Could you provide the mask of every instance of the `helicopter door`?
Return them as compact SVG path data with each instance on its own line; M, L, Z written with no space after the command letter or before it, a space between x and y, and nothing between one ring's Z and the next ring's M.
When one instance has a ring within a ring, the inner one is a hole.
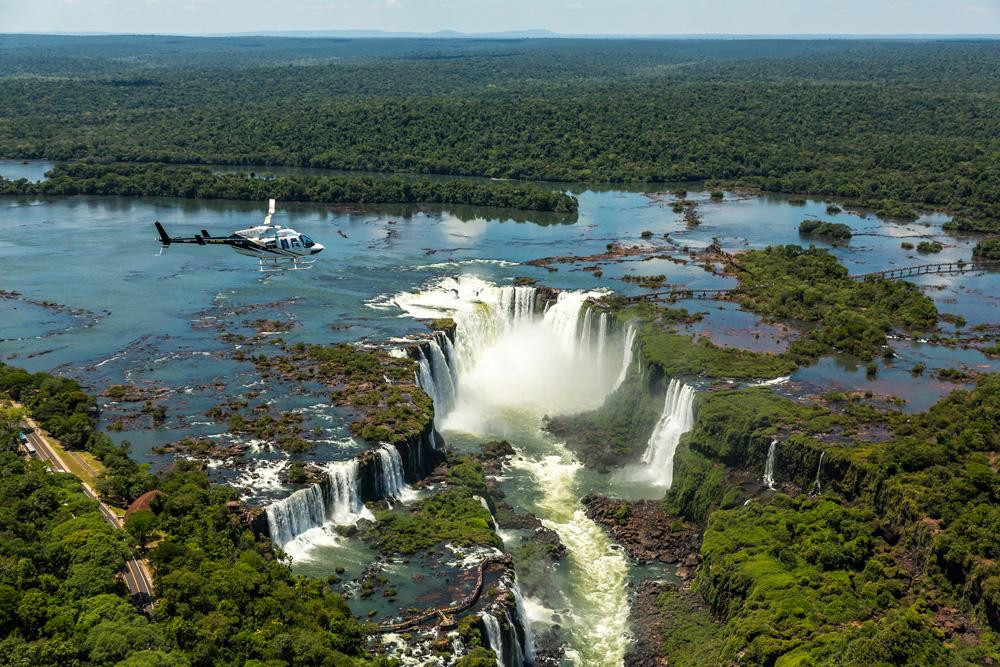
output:
M288 239L282 238L280 241L282 249L287 250L289 249Z
M291 240L291 244L293 251L301 251L301 246L297 237L292 237Z

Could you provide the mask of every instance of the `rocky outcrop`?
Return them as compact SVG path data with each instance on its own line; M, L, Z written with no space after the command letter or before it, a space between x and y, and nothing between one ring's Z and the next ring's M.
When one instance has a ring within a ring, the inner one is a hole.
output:
M662 503L655 501L627 501L591 494L582 499L588 517L605 528L633 560L640 564L656 562L678 566L677 573L682 579L689 579L694 576L698 564L701 536L695 526L665 512Z

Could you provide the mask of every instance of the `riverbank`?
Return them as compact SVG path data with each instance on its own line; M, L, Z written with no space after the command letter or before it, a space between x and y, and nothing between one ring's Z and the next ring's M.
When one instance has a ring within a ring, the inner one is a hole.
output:
M272 198L287 202L306 202L326 204L355 203L442 203L572 214L577 213L578 203L575 197L531 184L491 181L382 178L377 179L347 175L312 176L308 175L285 176L263 179L240 173L219 173L208 167L166 165L153 163L95 163L76 162L57 164L42 182L0 179L0 195L64 196L81 194L111 196L176 197L189 199L263 201Z

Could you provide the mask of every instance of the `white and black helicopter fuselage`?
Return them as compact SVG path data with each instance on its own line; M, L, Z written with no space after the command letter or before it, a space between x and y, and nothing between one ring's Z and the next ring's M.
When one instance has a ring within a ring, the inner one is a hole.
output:
M183 243L203 245L229 245L238 254L258 258L261 271L273 271L287 268L294 269L309 268L315 260L309 258L323 251L324 246L305 235L286 227L272 223L272 217L275 211L275 199L270 199L268 213L262 225L236 231L228 236L212 236L206 229L192 237L170 237L158 221L154 223L158 233L160 242L164 248L176 243Z

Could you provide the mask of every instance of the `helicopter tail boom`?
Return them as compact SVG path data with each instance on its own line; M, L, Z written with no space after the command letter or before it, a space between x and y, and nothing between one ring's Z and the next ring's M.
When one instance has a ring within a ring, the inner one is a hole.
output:
M206 245L205 237L198 233L193 237L173 237L169 236L162 225L159 221L155 221L154 224L158 233L160 241L163 246L168 246L174 243L195 243L199 245Z

